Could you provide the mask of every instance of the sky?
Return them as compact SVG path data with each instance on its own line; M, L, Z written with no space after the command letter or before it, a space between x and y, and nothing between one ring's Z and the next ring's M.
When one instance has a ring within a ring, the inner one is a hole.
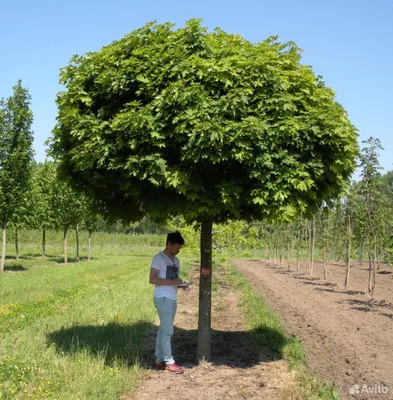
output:
M365 147L361 142L371 136L379 138L384 149L380 154L380 163L385 172L393 169L393 0L244 0L240 1L224 0L200 0L196 1L154 0L135 1L129 0L69 0L65 1L47 0L0 0L0 98L9 96L18 79L29 89L32 100L35 159L43 162L47 154L45 144L56 122L57 107L55 101L57 92L63 89L58 82L60 68L66 66L73 55L95 51L150 21L171 22L180 28L190 18L201 18L204 26L211 30L218 26L229 33L239 34L251 42L259 42L273 35L278 35L281 42L293 41L303 50L302 63L313 67L315 73L322 76L327 85L336 91L336 100L348 111L351 122L358 128L360 146Z

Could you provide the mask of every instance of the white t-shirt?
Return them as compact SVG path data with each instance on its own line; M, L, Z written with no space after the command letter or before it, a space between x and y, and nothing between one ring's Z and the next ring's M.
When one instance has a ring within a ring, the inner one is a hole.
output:
M171 260L163 251L154 256L151 264L151 268L159 270L158 277L162 279L173 279L179 277L180 269L180 263L178 258L174 256L174 261ZM154 296L158 298L166 297L173 300L177 300L177 295L178 287L175 285L155 285Z

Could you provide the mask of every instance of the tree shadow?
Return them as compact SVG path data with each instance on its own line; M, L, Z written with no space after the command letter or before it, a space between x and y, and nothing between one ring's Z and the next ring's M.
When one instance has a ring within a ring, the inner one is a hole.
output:
M276 273L284 275L292 275L292 271L284 269L284 267L280 270L281 269L276 270Z
M35 259L39 259L60 264L64 264L64 256L54 255L47 255L43 256L42 253L27 253L22 257L19 258L28 260ZM73 263L78 262L76 258L77 257L69 257L68 255L67 260L68 258L68 263ZM79 262L85 261L89 261L87 256L82 256L79 258ZM97 257L90 257L90 261L100 259Z
M7 272L23 272L29 270L26 268L21 264L9 264L4 267L4 270Z
M311 282L316 281L320 281L320 278L311 276L309 275L303 274L305 275L302 275L294 276L294 279L297 279Z
M329 288L331 289L315 288L315 290L322 291L339 294L344 294L353 296L354 295L365 295L366 293L362 291L353 290L347 289L349 290L340 290ZM332 286L330 285L324 285L327 286Z
M24 254L22 257L20 254L19 259L20 260L30 260L34 258L34 257L29 254ZM5 258L5 260L10 261L17 261L15 255L6 255Z
M393 310L393 304L388 302L384 300L376 301L378 300L366 300L350 299L348 300L343 300L338 303L342 303L341 304L345 303L351 305L351 309L363 312L376 312L380 314L389 318L392 318L393 314L383 313L380 311L385 310Z
M26 253L25 256L28 257L29 257L29 259L33 258L50 259L48 260L58 257L54 255L47 255L43 256L42 253Z
M384 271L378 271L377 273L379 274L388 275L393 273L392 271L388 271L382 270Z
M64 264L64 257L62 256L55 256L54 258L53 256L53 261L58 262L56 263L64 265L71 264L76 264L80 262L88 261L88 258L84 256L85 257L80 257L78 262L77 257L67 257L67 264ZM91 260L93 259L92 257Z
M303 282L301 282L305 285L319 286L330 287L337 286L333 283L325 282L324 281L318 282L306 280ZM332 291L334 291L333 289Z
M85 325L65 328L46 334L46 340L48 347L54 344L59 356L72 356L85 351L89 356L99 359L104 359L105 365L111 366L119 363L128 367L139 363L145 368L150 368L154 360L155 339L158 327L148 322L139 321L130 325L125 325L117 323L110 323L106 325ZM262 361L268 362L277 360L282 358L283 349L289 340L279 332L266 327L261 326L251 331L244 331L228 332L212 330L212 340L211 345L213 365L224 365L236 368L248 368L258 364ZM188 367L196 366L196 355L198 331L176 327L172 340L172 351L177 363ZM262 354L255 344L255 340L264 343Z

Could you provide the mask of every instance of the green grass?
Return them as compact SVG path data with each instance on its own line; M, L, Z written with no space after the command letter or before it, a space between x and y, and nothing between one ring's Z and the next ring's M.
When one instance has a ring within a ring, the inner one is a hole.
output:
M152 254L163 249L165 238L163 235L140 235L98 232L92 235L91 244L91 254L92 258L111 255L123 255L144 256ZM42 232L38 230L22 230L19 234L19 244L20 252L27 257L36 257L42 255ZM57 257L58 261L62 260L63 233L59 231L46 231L46 253L52 256ZM7 232L7 242L6 253L8 258L15 258L14 232L10 228ZM88 247L88 233L82 230L79 235L80 253L80 257L87 257ZM74 230L70 230L68 236L68 256L72 260L76 255L76 239Z
M66 265L59 264L54 257L21 259L20 264L27 270L18 273L8 272L0 275L0 399L115 399L134 390L136 380L146 372L146 357L143 353L144 337L152 327L156 314L152 301L153 287L147 282L151 257L119 256L104 256L96 260ZM182 276L186 276L189 265L184 261ZM141 253L150 253L148 245Z
M97 234L92 237L92 260L64 265L61 255L62 232L47 232L47 258L41 258L40 231L22 231L20 235L21 258L18 262L14 260L14 246L10 234L7 248L6 273L0 275L0 399L63 399L67 400L94 399L118 399L126 393L132 393L139 378L147 371L146 367L153 357L144 350L146 336L152 328L156 315L152 300L153 287L147 283L151 256L163 248L163 237L151 235ZM260 349L274 358L285 358L292 367L300 371L304 398L325 400L338 398L331 387L321 384L306 374L304 364L305 354L301 343L295 338L286 336L277 319L265 306L262 299L253 292L249 284L239 273L233 271L228 275L231 283L242 291L243 305L249 326ZM191 263L186 257L193 253L185 247L182 251L182 277L186 279ZM80 237L82 258L87 256L87 235L83 231ZM75 255L75 237L70 234L68 255L73 262ZM220 283L213 280L213 293L217 292Z
M303 345L297 337L291 336L287 336L279 321L278 317L267 307L262 298L253 291L250 285L240 272L239 273L232 264L230 275L228 274L230 284L237 288L241 291L242 299L242 304L247 320L248 328L252 333L257 346L263 354L272 359L283 359L287 360L291 369L295 369L298 373L302 399L318 400L335 400L339 399L338 393L330 386L309 375L306 369L306 354Z

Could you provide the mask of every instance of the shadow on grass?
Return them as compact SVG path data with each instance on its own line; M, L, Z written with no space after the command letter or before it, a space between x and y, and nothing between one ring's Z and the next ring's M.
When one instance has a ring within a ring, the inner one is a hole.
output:
M7 272L23 272L29 270L26 268L21 264L15 263L17 264L9 264L4 267L4 270Z
M100 359L104 358L105 364L111 366L119 363L123 365L130 366L140 363L144 368L150 368L154 361L155 338L157 333L158 327L148 322L141 321L131 325L125 325L114 323L100 326L96 325L76 326L69 328L65 328L49 333L46 338L48 346L54 344L59 355L66 356L72 356L85 351L92 357ZM288 339L280 333L265 327L259 327L253 331L244 331L228 332L212 330L212 365L225 365L237 368L248 368L258 364L262 361L267 362L281 359L283 349ZM175 332L172 338L172 351L177 362L187 367L193 367L196 363L196 355L198 331L179 328L175 326ZM256 346L256 342L263 348L262 355Z
M67 264L72 264L80 262L88 261L88 258L86 257L80 257L78 261L76 257L67 257ZM64 257L62 256L54 256L52 260L57 263L67 265L65 264L64 263ZM97 258L93 258L95 259L99 259ZM91 260L93 260L93 259L92 257Z
M80 257L78 261L76 257L68 257L67 264L64 264L64 257L60 256L46 256L30 254L27 254L19 258L18 262L14 257L8 256L6 259L5 272L22 272L27 271L33 267L38 268L42 266L64 266L71 265L88 262L94 260L98 260L98 258L90 258L90 260L86 257Z
M35 258L42 259L48 259L48 260L58 257L54 255L47 255L43 256L42 253L26 253L25 256L30 259L37 259Z
M29 254L24 254L23 256L19 256L19 260L30 260L34 258L34 256ZM17 261L16 256L14 255L6 255L5 258L6 261Z

